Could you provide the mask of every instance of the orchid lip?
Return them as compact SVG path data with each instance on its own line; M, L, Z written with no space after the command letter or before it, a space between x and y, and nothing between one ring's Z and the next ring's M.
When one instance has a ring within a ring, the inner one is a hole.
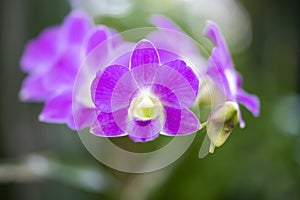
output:
M130 118L142 121L145 121L155 119L160 116L161 116L163 108L163 106L159 99L152 94L151 92L145 91L139 94L134 98L133 99L131 103L128 111L129 115Z

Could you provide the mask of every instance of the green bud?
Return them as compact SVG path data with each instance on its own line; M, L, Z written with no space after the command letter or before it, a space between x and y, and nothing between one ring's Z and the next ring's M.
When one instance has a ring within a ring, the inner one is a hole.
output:
M215 147L220 147L226 141L234 127L238 124L239 121L238 116L238 104L235 102L227 101L212 111L207 122L207 134L211 142L210 149L211 154L213 152Z

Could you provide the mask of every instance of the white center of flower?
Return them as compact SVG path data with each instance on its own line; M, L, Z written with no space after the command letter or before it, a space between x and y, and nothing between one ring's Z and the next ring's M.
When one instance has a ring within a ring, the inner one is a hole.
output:
M162 105L160 101L155 96L148 92L140 94L133 99L130 105L129 112L129 116L130 116L139 120L145 121L148 120L154 119L158 117L162 111L163 106Z

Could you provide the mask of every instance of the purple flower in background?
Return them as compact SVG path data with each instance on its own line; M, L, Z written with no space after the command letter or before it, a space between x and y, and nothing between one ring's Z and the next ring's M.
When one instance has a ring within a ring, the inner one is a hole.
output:
M102 71L99 72L94 80L91 88L93 101L99 112L97 119L91 128L92 133L99 136L110 137L115 137L128 135L134 142L144 142L152 140L162 134L172 136L190 134L200 129L200 123L197 118L188 108L191 107L196 99L198 92L199 81L192 69L185 64L182 60L175 60L161 64L157 50L149 40L142 40L135 47L130 57L129 66L114 64L107 67Z
M163 63L174 59L174 55L185 61L189 66L193 68L196 73L197 71L198 77L201 71L205 71L206 63L205 59L201 55L198 49L197 43L193 39L186 35L184 31L173 22L173 21L166 17L161 15L153 15L151 18L151 23L155 25L159 29L150 33L147 37L156 47L160 55L164 54L163 59ZM172 53L173 56L166 56L167 52Z
M235 70L228 48L224 39L217 25L209 20L205 33L211 40L215 45L209 58L208 63L207 75L210 77L220 90L224 92L225 97L227 101L232 101L240 103L246 107L254 116L258 116L260 111L260 104L259 100L256 96L246 93L242 88L242 78L240 74ZM245 123L242 119L240 109L239 109L239 122L241 127L245 127Z
M72 129L78 129L90 125L90 120L93 109L87 107L79 102L73 100L73 92L74 82L82 62L88 53L96 46L104 40L111 34L108 28L102 27L95 27L88 16L78 11L74 11L65 18L61 26L54 26L46 29L36 38L29 42L26 47L21 60L21 69L29 74L23 83L20 94L22 100L27 101L40 101L46 103L39 117L41 121L52 123L66 123ZM75 124L73 115L75 112L77 120Z
M49 98L53 92L59 93L72 84L76 75L79 66L81 61L80 54L83 41L88 32L92 27L90 20L87 16L79 12L74 12L67 16L61 26L54 26L46 29L35 39L31 40L27 45L21 59L21 67L23 71L29 73L29 75L23 83L20 95L21 95L22 100L29 101L43 101Z

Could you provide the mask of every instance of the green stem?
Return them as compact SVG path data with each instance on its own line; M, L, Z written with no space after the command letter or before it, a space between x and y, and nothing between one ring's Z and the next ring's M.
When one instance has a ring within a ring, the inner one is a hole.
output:
M200 124L202 125L202 126L200 130L204 129L204 127L205 129L207 125L207 121Z

